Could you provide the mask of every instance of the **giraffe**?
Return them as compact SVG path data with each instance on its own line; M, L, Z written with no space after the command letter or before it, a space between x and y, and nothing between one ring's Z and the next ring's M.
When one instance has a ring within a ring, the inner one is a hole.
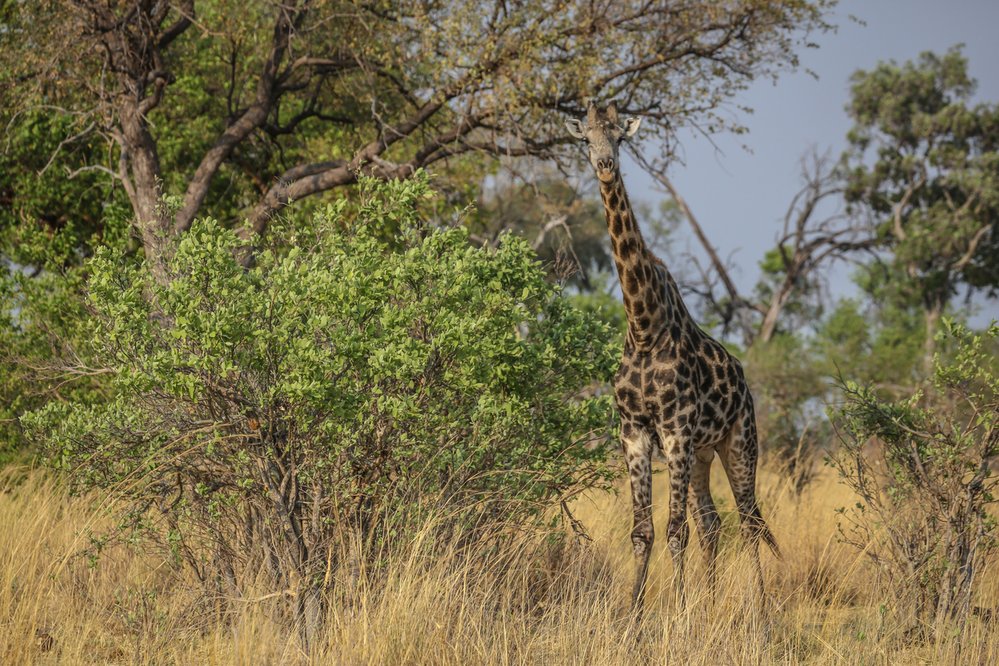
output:
M753 559L758 597L763 598L763 579L758 545L761 538L779 558L778 546L762 516L754 493L758 447L753 401L740 363L719 343L698 327L684 304L676 283L663 262L646 247L629 202L620 172L619 144L636 133L642 119L629 116L621 126L614 102L604 110L590 102L585 121L573 119L566 122L570 135L584 142L599 183L628 322L622 362L613 382L615 399L620 418L622 448L630 482L633 510L632 544L637 565L631 607L641 615L654 532L652 516L652 453L657 447L665 459L670 478L667 540L674 567L674 592L681 607L685 606L684 562L689 533L686 514L688 501L697 528L712 590L715 582L720 522L709 488L710 467L716 453L720 457L735 499L742 535Z

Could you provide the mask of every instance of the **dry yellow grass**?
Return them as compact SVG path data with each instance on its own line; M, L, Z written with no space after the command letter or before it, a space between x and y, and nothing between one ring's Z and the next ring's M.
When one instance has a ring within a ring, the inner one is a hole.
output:
M700 589L700 556L695 542L690 550L691 600L687 612L676 613L668 601L670 562L661 542L656 544L647 617L640 637L629 623L627 611L631 574L627 494L590 496L575 503L574 511L593 536L593 543L558 551L527 541L505 555L507 566L438 556L429 562L419 534L410 547L392 557L385 577L331 615L323 645L303 653L296 631L276 622L273 611L280 598L236 601L234 616L225 621L220 606L208 603L153 556L118 546L93 568L75 554L85 543L84 528L106 520L89 498L72 498L46 474L30 471L22 483L0 482L0 664L545 664L796 664L999 663L999 630L973 618L961 640L937 645L905 643L900 628L878 609L884 602L876 576L860 555L836 541L836 508L852 503L849 495L828 472L797 498L778 479L763 474L761 494L766 514L786 555L782 562L763 554L771 606L764 617L755 608L747 562L741 557L731 499L722 474L716 472L715 487L724 522L719 589L714 601ZM980 604L993 607L999 600L992 564L980 577ZM657 497L663 497L663 474L656 475ZM657 526L665 523L662 505L656 508Z

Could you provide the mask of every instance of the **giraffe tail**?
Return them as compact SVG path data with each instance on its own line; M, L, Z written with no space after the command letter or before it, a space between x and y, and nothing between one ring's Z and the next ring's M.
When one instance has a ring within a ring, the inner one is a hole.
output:
M781 551L775 538L766 523L762 523L761 536L764 541L778 560L782 560L783 558Z
M756 532L759 538L763 540L777 559L783 559L779 546L774 536L766 522L762 516L758 505L755 505L751 519L755 526Z

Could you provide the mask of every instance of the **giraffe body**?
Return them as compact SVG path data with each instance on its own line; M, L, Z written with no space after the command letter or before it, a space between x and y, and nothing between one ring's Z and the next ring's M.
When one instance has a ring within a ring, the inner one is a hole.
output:
M629 118L621 128L613 104L603 111L591 104L585 122L569 121L570 134L585 140L598 178L628 321L628 329L621 366L614 380L615 401L620 415L622 447L631 487L634 513L632 539L637 564L632 604L641 610L654 534L652 517L651 466L653 451L658 448L664 456L670 477L667 541L674 563L675 589L682 604L684 599L684 557L689 535L686 512L688 504L698 530L712 586L721 524L710 493L710 467L716 452L723 463L738 509L743 534L754 559L758 591L762 595L763 583L757 547L761 538L777 553L777 546L762 517L754 494L758 448L754 405L741 365L720 343L700 329L687 310L675 282L664 264L647 249L635 220L620 173L617 144L635 132L640 121Z

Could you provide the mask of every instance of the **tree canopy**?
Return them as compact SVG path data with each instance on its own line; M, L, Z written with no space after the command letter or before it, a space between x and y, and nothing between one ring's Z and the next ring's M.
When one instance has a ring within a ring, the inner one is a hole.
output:
M893 62L882 63L870 71L859 71L853 76L852 97L848 110L855 123L848 137L851 147L846 199L878 221L883 245L889 253L889 266L867 273L867 286L897 303L914 304L926 313L927 369L931 360L936 325L945 307L961 289L995 295L999 286L999 156L999 105L971 102L976 82L968 76L967 61L958 47L943 55L923 53L917 60L900 65Z
M0 95L6 122L18 125L32 109L64 117L63 152L79 141L104 142L83 168L103 174L127 194L147 256L156 263L170 245L163 240L187 229L199 213L234 222L249 219L243 241L264 230L276 211L290 202L355 182L361 173L383 178L405 177L431 164L456 164L461 156L558 158L568 149L560 125L565 114L581 114L586 97L616 98L624 111L646 117L645 127L663 141L675 126L694 121L709 132L732 124L717 110L753 79L796 64L796 50L813 30L824 29L829 0L743 0L722 4L705 1L585 3L543 0L481 2L344 2L336 0L161 1L45 0L29 3L5 2L0 33Z

